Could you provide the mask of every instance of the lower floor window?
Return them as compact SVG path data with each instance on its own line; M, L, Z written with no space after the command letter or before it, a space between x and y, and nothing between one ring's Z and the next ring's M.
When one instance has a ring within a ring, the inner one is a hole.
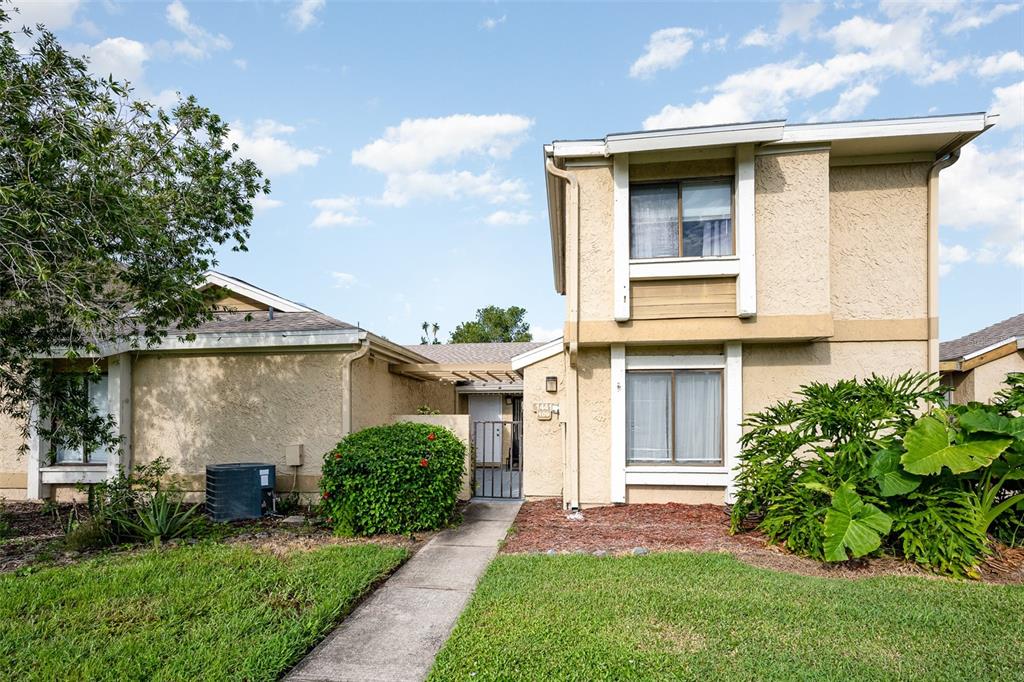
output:
M626 376L626 431L627 463L708 464L720 464L723 460L723 372L719 370L669 370L665 371L627 371Z
M84 374L81 377L81 388L79 392L80 399L93 407L98 415L105 415L109 413L108 398L108 376L104 374L94 379ZM108 448L104 446L95 449L87 450L82 444L72 446L62 445L56 448L55 459L56 463L107 463L109 456Z

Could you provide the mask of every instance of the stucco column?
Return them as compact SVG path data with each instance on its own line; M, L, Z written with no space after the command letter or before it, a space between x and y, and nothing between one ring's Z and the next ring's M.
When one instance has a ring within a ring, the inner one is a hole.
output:
M114 478L121 469L127 474L131 470L132 456L132 357L130 353L124 353L108 358L108 408L115 423L115 435L120 438L120 445L110 453L107 464L107 477Z
M40 432L40 428L45 429L49 427L49 419L41 420L38 404L31 407L28 439L26 499L31 500L41 500L50 498L50 486L42 484L40 468L46 465L49 452L49 443Z

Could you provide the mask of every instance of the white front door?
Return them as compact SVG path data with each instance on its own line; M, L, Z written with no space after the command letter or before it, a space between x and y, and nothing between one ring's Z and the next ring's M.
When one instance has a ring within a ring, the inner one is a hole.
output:
M468 396L470 420L473 433L473 442L476 448L476 463L481 464L499 464L503 462L502 443L502 397L498 395L472 395Z

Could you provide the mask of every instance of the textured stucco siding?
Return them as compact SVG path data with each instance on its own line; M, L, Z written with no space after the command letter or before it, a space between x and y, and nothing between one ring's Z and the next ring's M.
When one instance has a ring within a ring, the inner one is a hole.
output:
M585 320L613 320L613 272L614 268L613 235L613 183L612 168L608 167L573 169L578 178L580 197L580 273L583 284L580 293L580 319ZM567 262L574 256L576 245L569 235L570 242L567 246ZM570 292L575 283L569 282Z
M607 504L611 501L610 488L611 428L611 382L610 349L606 347L580 348L577 362L579 389L579 401L580 501L582 505Z
M887 376L909 371L925 371L927 366L927 343L923 341L858 342L842 343L826 342L791 344L744 344L743 349L743 415L761 410L777 401L794 398L796 390L802 385L812 382L833 382L839 379L868 376L873 373Z
M1014 372L1024 372L1024 353L1019 351L1013 354L992 361L974 368L970 373L973 377L972 393L966 402L970 400L987 403L992 401L996 393L1007 387L1003 383L1008 373Z
M830 310L829 155L827 151L761 156L755 159L755 212L757 311L759 315L806 315L827 314Z
M0 415L0 499L24 499L27 481L26 470L27 455L21 455L18 450L24 442L21 432L21 424L6 415Z
M387 361L374 358L372 354L356 360L352 364L353 399L352 410L352 427L353 431L390 422L393 415L416 413L419 407L426 405L445 414L452 413L456 404L453 384L444 384L438 381L422 381L391 372Z
M831 296L833 317L838 320L927 319L927 243L928 229L927 178L929 165L925 163L833 167L830 174L831 256Z
M255 353L196 355L138 356L133 367L133 461L146 463L161 455L170 461L172 472L191 482L194 490L202 490L206 464L249 461L277 464L279 485L291 481L285 450L287 445L303 443L305 454L298 481L299 490L315 490L323 455L341 438L342 404L341 351L273 354Z
M663 504L667 503L690 504L723 504L725 499L725 489L720 487L686 486L649 486L627 485L626 490L626 504Z
M523 419L523 492L526 497L560 497L563 491L563 440L561 420L565 414L552 414L549 420L539 420L535 408L538 403L555 403L565 410L565 368L566 354L560 354L543 360L524 368ZM550 394L545 388L546 376L555 376L558 380L558 391Z

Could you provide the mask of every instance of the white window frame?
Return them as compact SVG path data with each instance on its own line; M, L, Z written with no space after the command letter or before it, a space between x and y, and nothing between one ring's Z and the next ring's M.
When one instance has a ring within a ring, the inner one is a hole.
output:
M624 344L613 344L611 348L612 435L611 442L611 502L625 503L627 485L692 486L725 487L726 501L731 502L733 497L734 471L738 459L742 417L742 343L729 342L724 345L724 353L720 355L687 355L651 356L627 355ZM626 464L626 372L635 369L659 370L723 369L724 413L724 426L723 461L721 465L664 465Z
M630 259L630 229L629 190L630 181L630 154L620 153L613 155L613 244L614 248L613 289L614 293L613 316L615 321L622 322L630 320L630 280L736 277L737 286L736 316L743 318L756 316L755 173L755 151L753 143L735 145L735 173L733 181L733 228L735 244L735 255L718 257L684 258Z

